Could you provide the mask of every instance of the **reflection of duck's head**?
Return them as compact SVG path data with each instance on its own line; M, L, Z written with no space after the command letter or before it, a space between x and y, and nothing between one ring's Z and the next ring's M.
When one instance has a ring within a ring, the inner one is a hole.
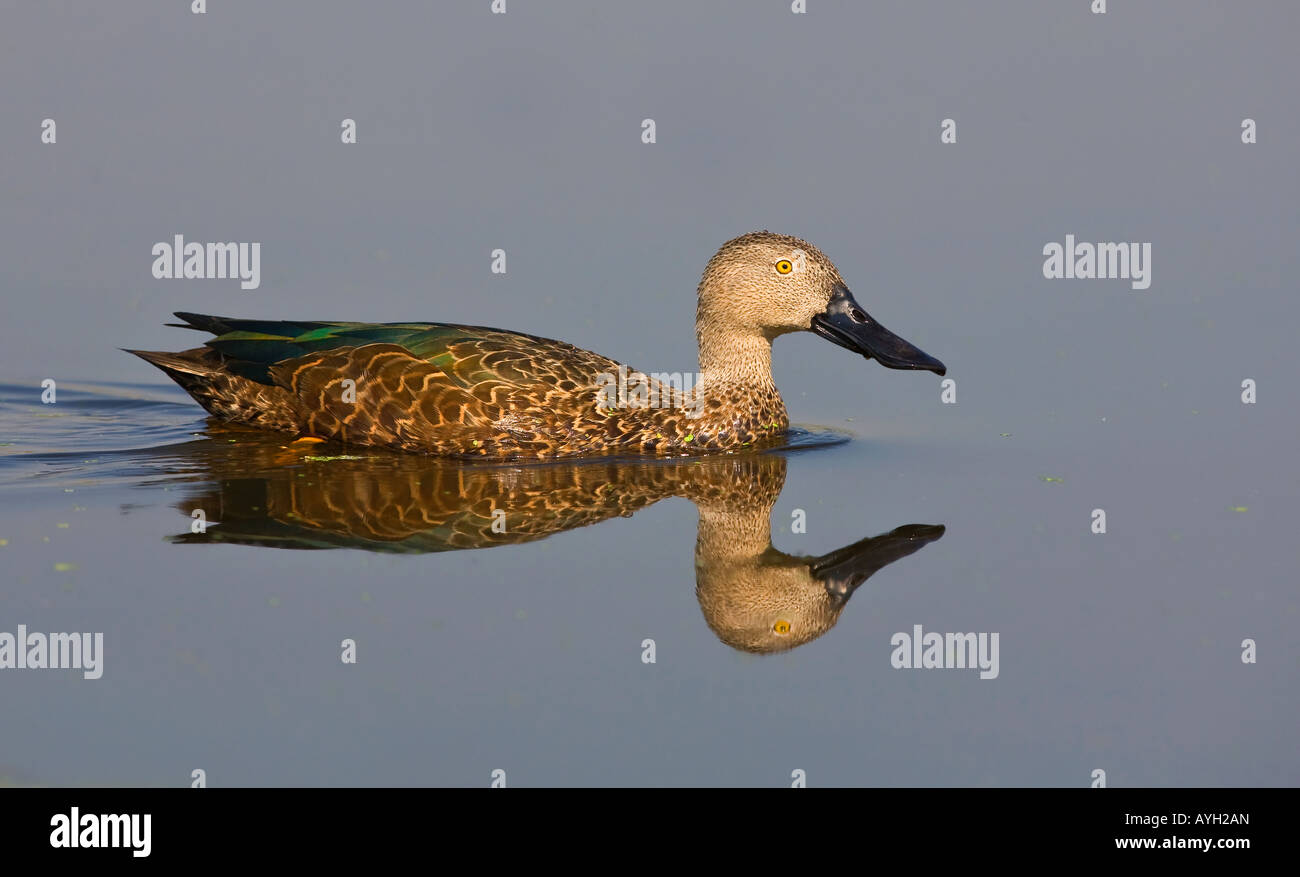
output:
M788 650L820 637L835 625L850 596L868 578L881 568L914 552L944 534L942 525L910 525L861 541L819 557L788 555L773 548L767 528L770 508L763 509L761 521L750 514L748 522L740 520L746 514L739 510L723 511L702 508L696 555L697 597L708 625L727 646L754 653L774 653Z
M743 562L733 565L719 565L700 572L697 578L697 596L707 624L722 641L733 648L756 653L770 653L788 650L821 636L835 624L845 603L843 598L837 599L811 575L807 564L784 555L774 564Z
M943 535L944 526L908 525L815 558L793 555L776 550L771 541L771 511L784 486L785 460L773 455L760 455L743 461L736 460L715 483L727 489L703 489L695 484L687 493L700 510L695 559L698 598L706 623L724 643L741 650L757 653L783 652L817 638L834 626L853 591L881 568L912 553Z

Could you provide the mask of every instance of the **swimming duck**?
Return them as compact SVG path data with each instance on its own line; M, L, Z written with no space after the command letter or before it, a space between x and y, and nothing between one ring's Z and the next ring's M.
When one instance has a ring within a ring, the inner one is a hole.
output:
M700 378L693 388L631 370L616 361L563 342L493 328L435 323L294 322L235 319L180 312L181 326L213 333L204 346L178 353L129 350L160 368L218 419L315 438L452 457L504 460L635 454L666 455L709 453L779 443L790 422L771 374L771 343L776 336L806 330L892 369L924 369L944 375L946 366L875 322L855 300L834 264L811 243L766 231L743 235L724 244L707 264L698 288L696 327L700 364ZM631 398L611 391L630 382L642 389Z

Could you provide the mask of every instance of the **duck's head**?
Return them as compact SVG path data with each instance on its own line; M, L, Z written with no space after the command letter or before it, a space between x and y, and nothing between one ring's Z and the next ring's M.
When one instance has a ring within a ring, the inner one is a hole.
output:
M703 352L706 334L714 333L771 338L794 331L811 331L836 344L893 369L922 369L945 375L945 365L882 326L858 304L834 264L816 247L798 238L764 231L744 235L725 243L708 263L699 287L697 326Z

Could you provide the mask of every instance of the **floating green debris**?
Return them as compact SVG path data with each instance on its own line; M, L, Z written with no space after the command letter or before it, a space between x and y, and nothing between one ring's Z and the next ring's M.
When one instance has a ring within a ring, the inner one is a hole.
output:
M71 524L64 522L56 523L56 527L60 529L69 529Z
M1007 438L1005 437L1010 437L1013 435L1010 433L1002 433L1001 432L1000 437Z
M78 567L76 564L68 562L55 562L54 566L55 572L68 572L75 571Z
M8 546L9 540L6 538L0 538L0 547Z
M1050 476L1046 475L1040 475L1039 477L1042 481L1050 483L1064 483L1065 479L1061 477Z
M268 600L268 605L272 608L277 608L281 605L281 601L279 597L270 597Z
M1248 511L1248 507L1244 506L1235 506L1230 508L1230 510L1236 512L1243 513Z

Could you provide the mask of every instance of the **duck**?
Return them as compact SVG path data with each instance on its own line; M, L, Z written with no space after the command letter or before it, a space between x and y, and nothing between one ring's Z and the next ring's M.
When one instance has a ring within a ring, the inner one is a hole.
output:
M297 439L377 447L450 458L510 461L634 455L665 456L709 454L778 445L791 424L772 375L771 342L781 335L805 330L888 368L947 374L944 364L879 324L859 305L833 262L813 244L793 236L760 230L728 240L707 263L697 290L696 331L700 369L691 387L662 373L648 375L614 360L564 342L513 331L447 323L380 323L255 320L177 312L178 325L213 335L200 347L178 352L127 350L161 369L217 420L296 435Z

